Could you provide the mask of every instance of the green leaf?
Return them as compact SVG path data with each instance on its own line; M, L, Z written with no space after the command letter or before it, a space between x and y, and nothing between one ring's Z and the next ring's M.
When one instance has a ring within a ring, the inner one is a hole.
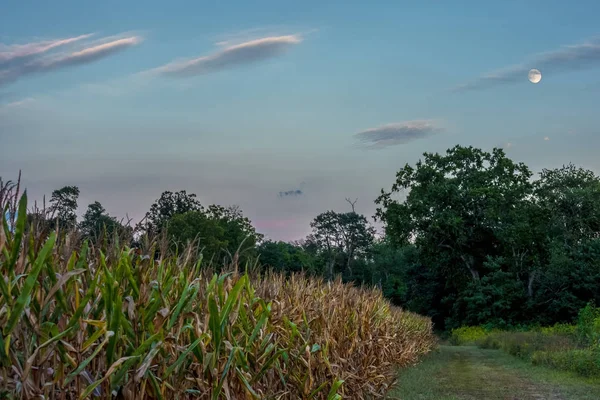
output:
M133 352L132 357L137 357L131 359L127 361L120 367L118 371L114 376L112 383L114 385L119 385L122 381L129 369L135 362L138 358L142 356L154 343L162 340L162 333L156 333L147 339Z
M344 380L342 380L336 379L332 385L331 389L328 395L327 400L338 400L342 398L341 395L337 394L337 393L344 382Z
M168 378L173 372L173 371L181 365L185 360L189 354L191 352L198 346L201 341L201 338L198 338L198 339L188 346L188 347L178 358L175 363L172 364L166 371L164 375L164 379Z
M7 266L7 270L11 279L14 278L14 267L19 257L20 252L21 248L21 244L24 233L27 213L27 195L25 191L19 202L17 220L15 226L15 232L13 237L11 253L11 257L8 262Z
M47 258L53 249L56 238L55 232L52 232L49 238L40 252L31 269L26 279L15 305L11 310L11 313L8 321L3 331L5 336L10 335L23 313L26 306L30 302L30 297L36 283L37 279Z
M238 301L240 294L240 292L244 286L247 276L243 275L238 281L229 293L227 299L223 308L221 311L220 321L220 325L223 327L228 320L229 315L233 307L234 303Z
M68 375L64 383L65 387L69 383L86 368L86 367L98 354L106 344L109 340L113 333L108 331L104 340L99 344L91 355L87 358L72 372Z

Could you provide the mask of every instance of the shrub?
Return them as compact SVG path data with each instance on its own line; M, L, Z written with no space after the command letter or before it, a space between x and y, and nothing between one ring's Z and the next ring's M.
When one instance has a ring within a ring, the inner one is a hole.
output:
M25 229L26 196L22 196L15 230L0 229L0 267L6 279L0 279L0 378L5 396L17 398L84 398L90 395L136 399L308 398L323 399L382 397L394 380L396 366L408 366L435 344L430 320L391 306L380 291L356 288L337 281L327 282L296 275L289 279L277 274L258 276L238 273L235 264L231 272L216 275L197 258L192 248L178 256L164 256L160 261L154 261L154 246L140 249L141 254L115 244L102 250L86 245L75 245L68 232L47 235Z
M589 377L596 376L600 376L600 353L591 349L571 349L573 350L555 351L537 351L532 354L531 360L534 365L540 365L552 368L574 372L580 375Z
M478 341L482 339L490 332L483 327L479 326L464 326L466 327L457 328L452 330L449 340L452 345L459 345L474 344Z
M592 303L588 303L579 313L577 327L577 334L581 343L588 346L599 347L600 343L600 308L595 307Z
M552 335L572 336L576 335L577 329L577 325L569 324L564 324L558 323L554 325L549 327L541 327L540 332L545 335L551 336Z

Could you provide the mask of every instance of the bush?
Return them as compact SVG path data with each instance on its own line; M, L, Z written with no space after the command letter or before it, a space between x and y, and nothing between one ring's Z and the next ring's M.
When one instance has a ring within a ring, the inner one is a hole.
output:
M171 399L274 398L287 399L306 398L325 399L382 397L395 378L395 367L410 365L434 346L431 320L392 307L380 291L359 289L339 282L327 282L294 275L289 279L277 274L256 275L240 274L234 264L232 272L216 275L196 257L192 247L180 255L154 260L155 247L141 248L140 254L115 244L103 250L77 245L67 233L45 235L31 230L25 233L26 199L23 195L14 233L5 226L0 232L0 268L7 279L0 279L0 378L2 382L0 394L14 398L84 398L92 394L106 398L111 394L127 399Z
M452 330L449 340L452 345L459 345L474 344L478 341L482 339L490 332L483 327L479 326L464 326L466 327L457 328Z
M600 376L600 353L591 349L574 349L576 350L554 351L538 351L533 353L531 360L534 365L540 365L562 370L574 372L580 375L589 377L596 376Z
M514 356L529 360L532 354L537 351L558 351L573 348L577 345L574 338L564 335L550 335L539 332L499 332L497 333L490 333L485 339L478 342L478 345L483 348L500 349Z
M598 348L600 345L600 308L595 307L592 303L588 303L580 312L578 316L577 331L578 338L582 344Z
M542 365L551 368L575 372L583 376L600 376L600 349L598 349L598 333L600 333L600 319L595 313L599 310L589 305L580 312L577 325L559 324L549 327L536 327L529 331L497 332L491 333L480 339L477 343L481 348L500 349L511 355L530 361L535 365Z
M558 323L554 325L549 327L541 327L540 332L545 335L551 336L552 335L571 336L575 336L577 331L577 325L569 324L564 324Z

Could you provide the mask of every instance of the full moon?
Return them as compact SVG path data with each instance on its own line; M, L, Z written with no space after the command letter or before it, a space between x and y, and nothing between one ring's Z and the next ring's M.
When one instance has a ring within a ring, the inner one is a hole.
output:
M535 84L539 83L541 81L542 77L542 75L540 71L536 69L531 69L528 74L528 77L529 81Z

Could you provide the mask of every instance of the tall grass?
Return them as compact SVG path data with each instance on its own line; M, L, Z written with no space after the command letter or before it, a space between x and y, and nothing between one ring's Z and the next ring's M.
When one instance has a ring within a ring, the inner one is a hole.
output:
M481 348L498 349L537 365L541 365L556 369L571 371L586 377L600 377L600 310L589 303L579 314L577 325L561 324L556 324L550 327L533 327L529 330L485 332L476 342ZM470 327L457 331L475 331L480 332L480 328Z
M381 398L395 379L395 369L415 362L434 345L431 322L427 319L392 307L378 290L356 288L337 281L327 282L298 275L287 278L274 273L258 274L240 273L235 264L228 273L214 274L191 247L182 254L154 260L154 247L151 243L139 253L119 243L117 238L109 245L98 248L78 240L69 232L39 231L26 215L27 197L20 198L14 229L10 229L4 218L0 236L0 292L0 393L10 398L81 399L85 398L158 399L339 399L343 396L354 399ZM8 190L3 195L3 209L17 197Z

